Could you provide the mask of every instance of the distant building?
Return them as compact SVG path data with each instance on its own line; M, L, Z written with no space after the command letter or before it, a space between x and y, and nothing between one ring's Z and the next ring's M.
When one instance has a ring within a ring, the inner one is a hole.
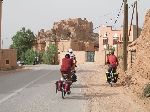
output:
M81 18L78 18L74 19L62 20L59 22L55 22L53 28L50 30L44 31L44 29L42 29L38 32L36 42L35 40L35 44L33 48L37 51L45 51L49 45L49 44L53 43L57 43L59 51L67 51L67 49L71 48L76 51L79 51L92 50L96 49L98 42L98 40L96 43L95 34L94 32L93 34L93 23L86 20L86 18L85 17L83 21ZM97 37L98 39L98 34ZM54 35L55 33L55 37Z
M62 58L69 48L73 49L79 56L78 59L78 63L89 62L93 62L101 64L105 64L106 60L106 57L108 53L108 49L112 48L115 50L115 54L119 57L121 58L123 50L122 52L123 44L122 46L123 40L123 28L121 29L115 30L110 26L104 26L100 27L99 34L93 33L93 24L92 22L88 22L84 17L83 21L80 17L75 19L62 20L58 22L55 22L52 29L50 30L44 31L44 29L38 32L37 39L34 46L34 49L39 52L42 51L46 51L49 44L53 44L54 42L57 46L59 55L58 56L59 60ZM130 27L129 28L129 35L128 42L130 43L134 41L137 37L136 32L136 26L134 25ZM139 35L141 31L139 27Z
M115 50L115 54L118 56L122 56L123 50L122 52L123 44L123 28L119 30L114 30L113 31L112 26L104 26L100 28L99 33L99 49L101 60L100 62L103 64L105 64L106 58L107 53L108 55L108 50L110 47L114 49ZM132 26L127 29L129 29L129 33L128 36L129 34L128 43L134 42L133 41L137 38L137 34L136 31L137 33L136 27L135 25ZM141 29L140 27L139 30L139 34L140 36Z
M67 52L69 48L73 49L73 51L85 51L92 55L92 54L88 52L91 52L98 51L98 34L94 33L93 32L93 23L86 20L86 18L85 17L83 21L81 18L78 18L74 19L62 20L59 22L55 22L53 28L50 30L44 31L44 29L42 29L38 32L37 37L37 38L33 47L34 50L39 52L44 51L46 51L49 44L56 44L58 48L59 57L60 57L58 60L60 60L62 54ZM85 55L84 59L86 57Z

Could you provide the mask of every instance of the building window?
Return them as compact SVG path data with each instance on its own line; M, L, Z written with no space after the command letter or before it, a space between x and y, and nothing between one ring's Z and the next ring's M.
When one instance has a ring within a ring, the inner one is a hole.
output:
M103 45L107 45L108 43L108 38L106 39L103 38Z
M9 64L9 60L6 60L6 64Z
M113 45L117 44L117 39L113 39Z

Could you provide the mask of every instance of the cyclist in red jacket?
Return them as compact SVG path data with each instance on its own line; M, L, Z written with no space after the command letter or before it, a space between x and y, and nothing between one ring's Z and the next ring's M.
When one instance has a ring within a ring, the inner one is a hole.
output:
M110 72L110 69L113 68L116 70L118 65L118 60L116 56L114 55L114 51L110 51L110 54L107 58L107 63L109 67L108 71Z
M108 78L109 76L108 75L111 71L113 68L113 72L116 73L116 71L118 64L118 60L116 56L114 55L114 51L110 51L110 54L107 58L108 69L108 73L106 73L107 80L108 82Z
M64 74L68 74L68 78L70 81L71 77L71 69L73 65L73 61L74 60L70 59L70 55L68 53L67 55L66 53L65 58L62 59L62 63L60 71L61 71L62 77L64 77Z

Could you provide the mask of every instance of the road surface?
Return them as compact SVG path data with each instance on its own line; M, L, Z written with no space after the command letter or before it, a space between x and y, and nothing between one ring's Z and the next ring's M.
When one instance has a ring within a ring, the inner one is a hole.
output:
M56 94L55 91L55 81L59 79L60 79L59 66L55 65L56 66L46 65L37 65L35 66L30 66L26 67L27 69L22 70L10 71L6 71L0 72L0 112L71 112L83 112L83 107L86 100L81 92L80 83L76 83L72 86L75 88L71 88L72 93L63 100L61 97L61 93Z

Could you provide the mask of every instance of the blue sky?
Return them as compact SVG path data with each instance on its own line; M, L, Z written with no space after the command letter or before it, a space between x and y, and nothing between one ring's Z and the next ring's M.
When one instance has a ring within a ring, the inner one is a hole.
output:
M39 30L43 28L47 30L52 28L53 23L63 19L74 18L80 17L81 18L87 18L88 21L92 21L94 25L94 28L101 25L114 25L114 27L119 27L121 26L123 22L122 21L123 13L120 14L117 22L115 25L114 23L121 7L122 1L124 0L4 0L3 4L2 19L2 37L3 43L2 48L8 48L11 43L11 39L14 34L23 27L25 27L31 29L36 35L38 31ZM146 10L150 9L150 0L138 0L139 20L139 25L142 27ZM136 0L128 0L129 6L131 6L131 4ZM130 7L129 12L129 24L130 22L130 17L132 11ZM98 29L94 31L97 33Z

